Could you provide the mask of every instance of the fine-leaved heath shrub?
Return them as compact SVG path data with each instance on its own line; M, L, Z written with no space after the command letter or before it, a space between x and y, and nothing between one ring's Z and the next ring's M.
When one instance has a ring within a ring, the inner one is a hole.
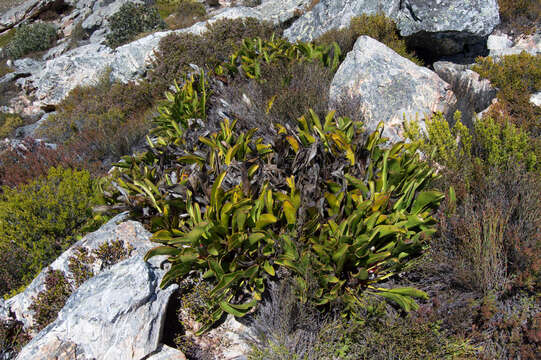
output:
M541 3L537 0L498 0L501 22L506 30L510 30L516 34L529 33L534 32L541 19Z
M3 187L0 197L0 246L4 247L9 246L21 248L26 254L25 259L19 265L21 270L19 278L9 286L5 283L0 284L0 292L4 294L31 281L36 274L53 260L76 240L76 236L87 230L95 228L102 220L92 218L91 208L98 203L100 198L94 181L87 171L79 171L60 168L50 168L48 175L14 189Z
M149 90L155 98L161 98L175 80L180 81L184 76L186 71L190 69L189 65L194 64L206 69L213 69L218 65L227 60L236 47L240 45L243 39L259 37L267 40L275 31L279 36L281 31L269 22L261 22L252 18L234 20L226 19L216 21L208 27L208 31L201 35L185 34L175 34L169 35L161 40L154 63L154 67L149 74Z
M108 18L109 26L111 31L106 37L107 45L114 48L134 40L138 34L145 32L153 31L159 29L165 29L166 25L159 15L158 10L154 7L149 7L142 4L137 4L128 2L121 6L119 10Z
M499 102L495 108L489 115L498 120L503 121L509 119L517 125L522 127L535 136L541 135L541 108L530 103L530 98L531 94L541 91L541 54L533 55L524 52L520 54L505 56L498 60L493 59L490 57L477 59L477 63L472 69L477 72L484 78L489 79L494 86L498 88L498 98Z
M349 27L341 29L333 29L325 33L314 41L318 44L330 44L336 41L341 48L344 58L347 53L351 51L355 42L359 36L364 35L369 36L384 44L392 49L400 55L420 65L423 63L416 57L414 53L408 50L405 40L401 37L394 21L386 17L383 14L371 15L364 14L359 17L352 18Z
M10 136L16 128L24 125L23 120L18 114L4 113L0 112L0 138L5 138Z
M45 289L39 293L33 301L29 309L34 312L34 328L37 332L41 330L56 319L59 311L64 307L65 303L73 291L72 287L66 278L63 272L59 270L51 270L46 274L45 285Z
M14 358L18 352L30 339L28 333L24 330L22 322L17 320L9 319L4 320L0 320L0 357L9 359Z
M17 29L14 36L6 47L7 55L13 58L20 58L31 53L46 50L53 46L57 38L57 31L54 25L46 23L35 23L30 25L23 25Z
M162 17L170 29L176 29L185 28L205 19L206 13L205 6L200 2L193 0L159 0L156 5Z

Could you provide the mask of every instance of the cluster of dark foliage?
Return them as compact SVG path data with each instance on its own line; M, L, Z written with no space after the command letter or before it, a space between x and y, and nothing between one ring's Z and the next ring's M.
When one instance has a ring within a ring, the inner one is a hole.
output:
M500 11L501 25L505 31L516 35L526 33L531 33L535 31L541 20L541 3L537 0L498 0L499 7Z
M56 319L58 313L63 307L65 303L74 290L62 271L58 270L51 270L46 274L45 285L45 289L38 294L29 308L30 310L34 312L34 326L35 330L39 331Z
M337 42L344 56L353 49L355 42L359 36L366 35L384 44L392 49L400 55L422 66L422 61L416 57L415 53L408 49L406 42L400 35L397 27L393 20L389 19L382 14L372 15L363 14L359 17L352 18L349 26L341 29L332 29L325 33L315 40L315 44L329 44L333 42Z
M150 7L143 4L136 4L131 2L127 2L121 6L119 10L108 18L109 25L111 32L106 36L107 44L110 48L115 48L131 41L135 39L137 35L159 29L165 29L166 25L160 16L158 10L154 7Z
M15 34L6 47L6 51L9 57L15 58L19 58L29 54L46 50L53 46L57 38L57 31L54 25L47 23L34 23L30 25L23 25L16 29Z
M0 291L2 295L15 292L28 283L45 267L55 259L68 247L76 241L78 235L96 228L105 220L100 216L92 217L92 207L100 203L101 196L95 182L87 171L78 171L59 167L49 169L47 174L27 184L12 188L4 186L0 195L0 246L3 261L0 270Z
M17 320L13 320L13 318L0 321L0 357L9 359L14 357L20 350L30 339L29 335L23 328L23 323Z

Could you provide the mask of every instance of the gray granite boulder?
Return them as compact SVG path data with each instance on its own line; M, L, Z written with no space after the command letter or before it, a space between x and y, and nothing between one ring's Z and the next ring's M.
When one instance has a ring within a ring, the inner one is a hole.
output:
M361 36L356 42L352 51L348 53L344 61L336 72L330 87L330 98L331 104L344 101L352 104L364 118L365 126L370 130L374 130L379 122L383 120L385 127L384 136L389 137L391 141L401 140L403 118L410 119L417 117L422 120L425 115L430 115L436 112L441 112L446 115L452 114L456 107L457 100L449 84L439 78L437 74L426 68L417 65L401 56L383 44L367 36Z
M29 0L15 7L0 15L0 32L14 27L23 21L37 17L41 13L47 10L53 6L56 0Z
M467 46L471 46L485 40L499 22L499 16L497 0L476 0L454 1L430 0L321 0L311 11L303 15L285 31L285 36L291 40L312 40L330 29L341 28L347 26L352 18L364 14L374 14L380 12L395 20L402 36L410 37L413 43L426 48L439 55L449 55L463 52Z
M158 261L144 262L141 255L132 257L115 265L90 279L78 288L70 297L54 322L45 328L24 347L16 359L25 360L72 359L71 354L76 354L78 359L108 359L113 360L134 359L142 359L151 354L158 348L165 319L166 309L170 295L176 289L176 285L160 290L159 283L164 272L160 269Z
M541 30L535 33L527 35L521 35L513 41L505 34L498 34L490 35L488 39L487 45L490 55L491 56L495 57L520 54L522 52L526 52L532 55L541 54Z
M472 123L475 115L480 113L486 109L491 105L497 94L497 90L492 86L489 80L485 79L481 79L479 74L471 70L465 65L460 65L444 61L440 61L433 64L434 70L440 78L450 84L457 99L457 108L461 111L463 123Z
M154 246L149 240L150 234L141 224L133 221L122 222L127 214L122 214L103 226L97 231L88 235L61 255L50 267L68 273L68 258L73 256L77 247L81 246L91 250L106 242L121 240L132 246L133 250L129 258L103 270L95 269L96 275L85 282L71 295L55 321L38 333L21 351L17 357L18 360L59 359L141 359L161 351L160 339L163 329L169 297L176 290L177 284L161 290L159 284L165 272L160 266L165 257L156 257L147 262L143 260L144 254ZM6 301L4 308L16 314L17 318L29 326L32 324L32 313L27 309L33 297L44 288L43 280L45 275L44 270L28 287L24 292ZM176 359L184 359L179 355Z

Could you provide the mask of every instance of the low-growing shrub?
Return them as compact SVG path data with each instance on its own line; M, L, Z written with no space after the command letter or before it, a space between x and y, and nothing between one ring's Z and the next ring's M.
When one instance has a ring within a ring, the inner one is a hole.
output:
M78 154L84 161L89 163L90 169L97 167L104 171L108 171L108 165L124 154L131 153L133 148L140 143L148 131L150 123L147 119L154 101L144 88L134 83L125 84L112 82L107 71L102 76L97 84L90 86L78 87L72 90L66 98L58 105L57 112L49 117L38 129L37 135L52 142L64 144L71 153Z
M196 23L205 19L206 15L206 10L203 4L194 0L172 0L166 1L162 0L157 2L157 7L162 17L170 29L175 29L186 28Z
M11 29L7 31L0 35L0 48L4 48L11 42L15 35L16 30L15 29Z
M0 60L0 78L9 73L13 72L14 70L10 67L9 67L5 61Z
M185 73L190 70L190 64L194 64L206 69L212 69L228 59L231 54L241 43L243 39L251 39L257 37L264 39L269 39L273 33L280 35L281 31L269 22L261 22L252 18L231 20L227 19L217 21L208 26L208 31L201 35L185 34L171 34L162 39L156 54L153 70L149 72L149 90L155 98L161 98L175 80L179 81L184 78Z
M138 34L159 29L165 29L166 25L159 15L158 10L154 7L149 7L142 4L138 4L127 2L121 6L119 10L108 18L109 26L111 31L106 37L107 45L113 48L120 46L133 40Z
M422 65L422 61L416 57L414 53L407 48L406 41L401 37L394 21L386 17L383 14L369 15L364 14L359 17L352 18L349 27L341 29L332 29L325 33L315 40L315 44L330 44L337 41L344 56L353 49L354 44L358 37L362 35L369 36L391 48L400 55L410 60L419 65Z
M477 59L477 63L472 69L480 74L481 77L489 79L494 86L498 88L498 98L499 102L495 109L488 114L497 120L502 121L510 120L517 125L522 127L533 135L537 136L541 135L541 108L530 103L530 98L531 94L541 91L541 54L531 55L523 51L521 54L505 56L497 61L490 57Z
M73 279L75 287L77 288L94 275L92 264L94 263L95 259L93 255L89 253L88 249L85 247L77 247L75 250L76 254L68 259L68 267L70 274Z
M9 319L7 320L0 320L0 357L8 359L14 358L21 349L30 339L29 335L23 328L23 322L16 320Z
M59 311L64 307L65 303L73 291L72 287L66 278L63 272L59 270L50 270L46 275L45 286L44 290L37 294L29 308L29 310L34 312L34 322L33 326L36 331L40 331L56 319Z
M499 9L502 26L503 26L505 30L514 32L515 34L530 33L534 32L539 25L541 18L541 3L536 0L498 0Z
M100 196L95 185L88 172L59 168L50 168L47 177L42 177L28 184L13 189L3 186L0 198L0 237L2 246L10 245L23 249L26 254L25 260L19 264L22 276L12 285L0 284L0 292L4 294L31 281L40 270L51 262L76 240L76 236L101 224L102 219L93 219L91 212L91 207L99 203Z
M18 28L17 28L14 36L6 47L6 50L9 57L16 58L20 58L31 53L47 50L53 46L57 38L57 31L54 25L46 23L34 23L30 25L22 25Z
M20 116L16 114L4 113L0 112L0 138L10 137L15 129L23 125L24 124L23 120Z
M29 138L22 141L21 146L15 146L0 153L0 185L8 186L12 188L22 184L26 184L42 176L47 175L50 168L61 165L67 168L80 168L86 165L77 157L78 156L60 145L53 149L42 142Z

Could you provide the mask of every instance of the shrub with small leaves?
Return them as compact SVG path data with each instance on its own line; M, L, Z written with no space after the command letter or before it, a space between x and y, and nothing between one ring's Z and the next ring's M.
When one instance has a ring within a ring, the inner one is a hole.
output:
M72 278L73 278L76 288L83 284L83 283L94 275L92 268L95 258L91 255L86 247L78 247L75 251L75 255L70 257L68 260L68 268Z
M133 247L129 244L126 246L122 240L116 240L104 243L97 248L93 252L95 258L101 260L102 264L100 265L103 267L109 267L125 259L130 256L131 252L133 251Z
M8 359L15 358L16 355L21 349L30 339L30 337L27 332L23 329L24 326L22 322L15 319L7 319L5 320L0 320L0 358L4 359Z
M28 309L34 312L35 330L39 331L55 320L60 310L64 307L65 303L73 291L72 287L66 278L63 272L59 270L51 270L46 274L45 289L36 296Z
M108 20L111 31L106 37L107 45L113 48L117 47L133 40L140 33L152 31L166 28L166 24L161 18L156 7L149 7L144 5L127 2L121 6L119 10L108 18Z
M31 53L46 50L53 46L57 38L57 31L54 25L46 23L35 23L30 25L23 25L17 29L13 38L6 47L7 55L13 58L20 58Z
M87 231L94 229L102 223L103 218L93 218L91 208L100 202L100 196L94 181L86 171L79 171L60 168L50 168L47 177L42 177L28 184L13 189L3 186L0 198L0 241L2 245L10 243L24 250L26 254L25 260L19 265L22 270L22 277L18 279L17 287L29 282L47 265L72 244L76 241L76 236ZM13 288L4 288L4 284L0 284L0 290L4 293L9 292Z
M24 124L23 119L19 115L15 114L6 113L0 112L0 138L5 138L11 136L14 130Z

